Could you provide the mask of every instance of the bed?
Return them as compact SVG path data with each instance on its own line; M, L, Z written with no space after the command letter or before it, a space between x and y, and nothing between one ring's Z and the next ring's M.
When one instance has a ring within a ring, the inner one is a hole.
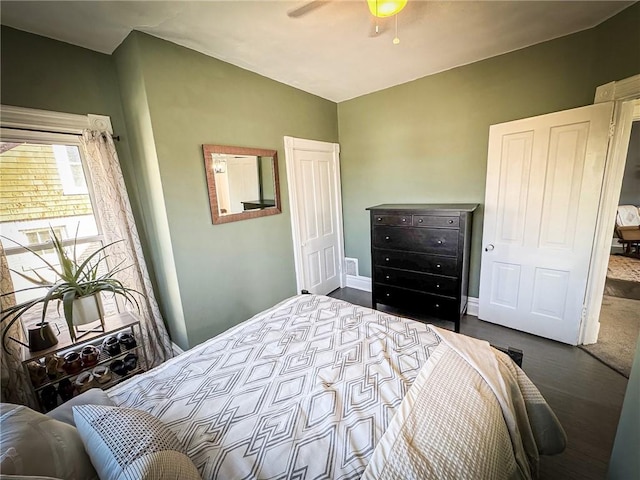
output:
M555 416L534 385L511 359L485 342L333 298L315 295L299 295L284 301L154 369L110 389L107 393L115 405L149 413L173 431L203 479L259 479L504 478L536 478L538 455L562 452L567 439Z
M534 385L510 358L487 343L429 325L322 296L300 295L286 300L222 334L149 371L105 391L95 387L44 415L21 405L0 403L0 479L26 478L33 475L69 480L313 479L447 479L501 479L536 478L539 455L561 453L567 441L563 429Z

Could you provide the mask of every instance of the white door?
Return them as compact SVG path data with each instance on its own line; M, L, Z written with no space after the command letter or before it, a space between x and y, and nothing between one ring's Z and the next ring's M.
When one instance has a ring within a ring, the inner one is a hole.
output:
M258 167L256 161L256 157L234 156L230 156L227 161L227 171L228 185L230 209L228 213L240 213L244 211L244 206L242 202L255 202L259 200L259 186Z
M495 125L490 128L484 220L479 303L479 319L575 345L578 341L605 164L613 106L611 102Z
M292 214L292 228L298 292L305 289L312 293L326 294L344 285L342 272L343 256L343 245L340 180L339 173L339 145L330 143L285 137L286 157L290 203Z

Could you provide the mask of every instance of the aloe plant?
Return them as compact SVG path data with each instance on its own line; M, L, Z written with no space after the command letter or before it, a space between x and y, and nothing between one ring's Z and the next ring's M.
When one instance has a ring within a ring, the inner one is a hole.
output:
M5 340L11 326L24 314L32 308L42 304L42 322L45 322L46 313L50 302L56 300L62 303L64 315L72 340L76 340L73 325L73 301L78 298L102 292L110 292L114 295L119 295L139 309L139 305L133 294L143 295L136 290L125 286L113 276L130 266L122 267L124 261L110 269L106 267L108 256L106 252L108 248L122 240L115 241L100 248L83 260L77 260L77 230L74 239L71 255L67 251L51 226L49 234L55 252L59 261L59 268L50 263L44 256L30 248L6 237L2 237L20 246L34 255L56 275L54 282L46 279L36 271L32 269L32 276L12 269L11 271L35 285L35 286L4 293L0 296L4 296L36 289L46 289L44 295L4 309L0 312L0 325L8 320L2 331L2 346L7 351ZM99 273L102 268L106 273Z

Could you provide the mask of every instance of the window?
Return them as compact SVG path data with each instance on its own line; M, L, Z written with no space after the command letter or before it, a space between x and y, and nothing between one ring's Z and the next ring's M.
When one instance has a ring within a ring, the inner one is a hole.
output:
M51 246L49 232L51 228L66 246L71 247L77 234L76 255L80 261L103 245L102 237L93 208L89 178L85 173L79 139L74 135L57 135L39 134L30 132L27 140L2 137L0 149L0 233L16 242L1 238L10 269L34 276L34 272L53 281L53 274L47 266L19 244L26 246L44 256L46 260L55 266L59 260ZM66 325L60 312L53 303L47 310L47 320L56 322L63 329ZM44 290L38 289L18 293L15 298L18 303L42 296ZM33 309L22 317L25 327L41 320L41 311ZM12 271L12 279L15 290L32 287L32 283ZM106 314L115 313L119 310L115 300L107 295L102 297Z
M42 229L25 230L21 232L27 239L27 245L31 247L37 246L40 244L48 243L50 239L50 229L44 229L40 228ZM55 234L59 238L67 238L66 231L66 227L55 227L51 227ZM53 248L49 249L43 251L43 252L49 254L54 252Z
M88 194L88 192L79 151L78 147L65 145L52 145L53 152L56 161L58 172L64 195Z

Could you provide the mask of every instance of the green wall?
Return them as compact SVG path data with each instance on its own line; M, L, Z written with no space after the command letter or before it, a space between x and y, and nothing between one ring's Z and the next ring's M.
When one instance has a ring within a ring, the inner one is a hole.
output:
M371 276L369 226L366 207L382 203L484 203L486 165L489 125L590 104L598 85L640 73L640 5L636 4L596 28L420 79L338 104L338 109L346 256L358 258L361 276ZM469 295L478 297L483 211L481 207L474 216ZM611 52L624 52L612 58ZM603 71L603 62L609 71Z
M295 279L283 139L285 135L334 142L338 141L337 114L336 104L196 52L142 33L133 32L114 54L122 87L124 108L128 122L145 145L152 135L155 150L139 156L155 157L164 206L153 215L162 224L162 215L166 216L166 231L154 227L154 250L162 250L161 244L170 245L175 264L177 285L189 346L199 343L295 293ZM202 150L203 143L274 149L278 151L283 214L219 225L212 225ZM136 92L125 87L134 83ZM138 118L136 126L128 118Z

